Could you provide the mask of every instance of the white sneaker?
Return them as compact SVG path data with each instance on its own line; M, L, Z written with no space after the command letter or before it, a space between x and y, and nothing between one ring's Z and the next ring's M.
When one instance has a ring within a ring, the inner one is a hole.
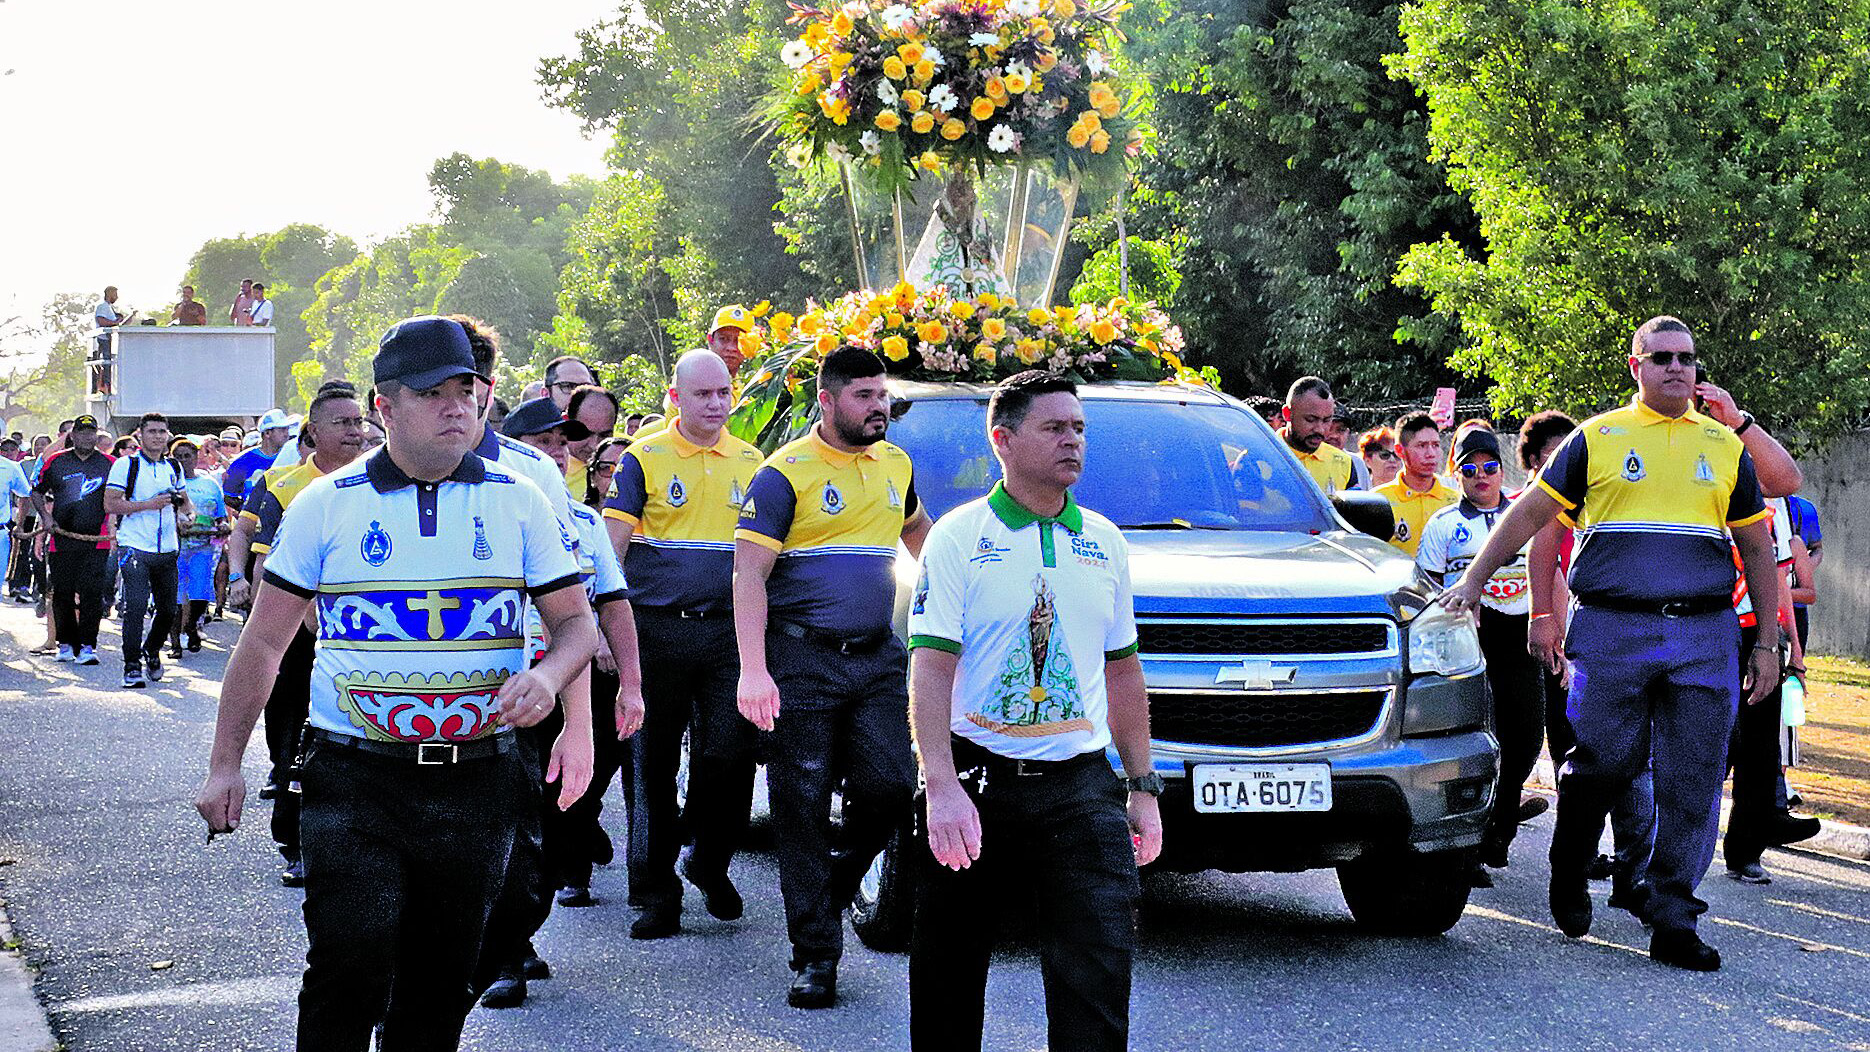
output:
M93 646L80 647L76 657L76 664L94 666L100 663Z
M62 644L58 648L55 660L59 662L70 662L74 661L76 656L71 646Z

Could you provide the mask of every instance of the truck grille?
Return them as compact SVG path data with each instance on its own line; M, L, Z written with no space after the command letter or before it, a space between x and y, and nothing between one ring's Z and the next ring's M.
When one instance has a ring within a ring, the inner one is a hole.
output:
M1348 654L1380 652L1389 649L1389 629L1381 622L1342 622L1330 621L1271 623L1219 623L1191 620L1187 621L1142 621L1138 625L1140 651L1149 654L1281 655L1304 654Z
M1195 694L1152 692L1150 698L1150 737L1164 741L1222 747L1267 748L1323 743L1358 737L1372 731L1383 709L1387 690L1335 693L1282 692L1263 694Z

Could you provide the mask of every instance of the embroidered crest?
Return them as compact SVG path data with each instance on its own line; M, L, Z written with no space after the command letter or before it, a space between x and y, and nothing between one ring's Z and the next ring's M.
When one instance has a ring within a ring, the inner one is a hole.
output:
M1698 456L1694 475L1696 482L1704 484L1713 484L1715 479L1713 470L1705 454Z
M493 554L487 538L483 520L479 515L473 518L475 530L475 538L472 553L475 559L483 561L490 560Z
M1457 524L1453 533L1452 537L1453 545L1460 546L1467 544L1471 536L1470 532L1464 524Z
M741 511L741 516L743 520L752 519L756 517L757 513L756 504L749 493L740 505Z
M742 506L745 496L743 489L736 478L732 483L728 500L729 506L737 508Z
M365 562L374 567L382 567L392 554L392 540L382 528L380 522L373 520L363 536L360 545L360 554Z
M888 506L893 509L902 509L902 503L900 495L892 480L888 483L887 494Z
M821 499L821 508L826 515L837 515L845 509L845 501L841 494L831 482L827 481L824 486Z
M1636 482L1643 480L1646 476L1646 469L1642 460L1635 450L1631 449L1625 459L1621 476L1627 481Z
M1395 536L1397 540L1407 542L1410 538L1412 532L1408 520L1398 519L1395 526Z
M669 504L674 507L683 507L687 501L686 489L678 475L672 475L667 494Z

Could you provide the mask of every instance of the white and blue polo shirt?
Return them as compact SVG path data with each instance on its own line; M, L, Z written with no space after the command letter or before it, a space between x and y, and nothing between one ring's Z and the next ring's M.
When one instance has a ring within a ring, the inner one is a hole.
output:
M316 601L319 637L311 691L310 723L329 732L386 741L465 741L504 731L496 722L498 693L505 680L525 667L525 623L528 599L581 584L575 541L536 486L468 454L446 479L435 483L412 480L382 450L310 484L285 512L263 576L271 585Z

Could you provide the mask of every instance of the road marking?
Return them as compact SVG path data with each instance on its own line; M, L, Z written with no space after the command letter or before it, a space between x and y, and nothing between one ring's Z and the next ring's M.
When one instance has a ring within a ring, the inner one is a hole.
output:
M1714 923L1820 948L1824 950L1835 951L1870 960L1870 953L1842 946L1819 942L1801 937L1773 931L1746 923L1718 917L1709 917L1705 919Z
M1464 913L1487 919L1506 922L1532 928L1536 930L1561 934L1556 927L1469 903ZM1594 936L1588 935L1575 941L1587 944L1604 946L1647 957L1647 951L1639 948L1614 942Z
M1803 1006L1835 1014L1860 1023L1870 1024L1870 1017L1865 1016L1841 1009L1777 992L1775 996Z
M299 989L301 977L297 974L186 984L129 994L96 996L48 1006L56 1016L168 1006L218 1006L269 1003L289 1005Z
M1870 918L1825 909L1802 903L1787 900L1767 899L1769 904L1786 908L1813 915L1870 925Z

